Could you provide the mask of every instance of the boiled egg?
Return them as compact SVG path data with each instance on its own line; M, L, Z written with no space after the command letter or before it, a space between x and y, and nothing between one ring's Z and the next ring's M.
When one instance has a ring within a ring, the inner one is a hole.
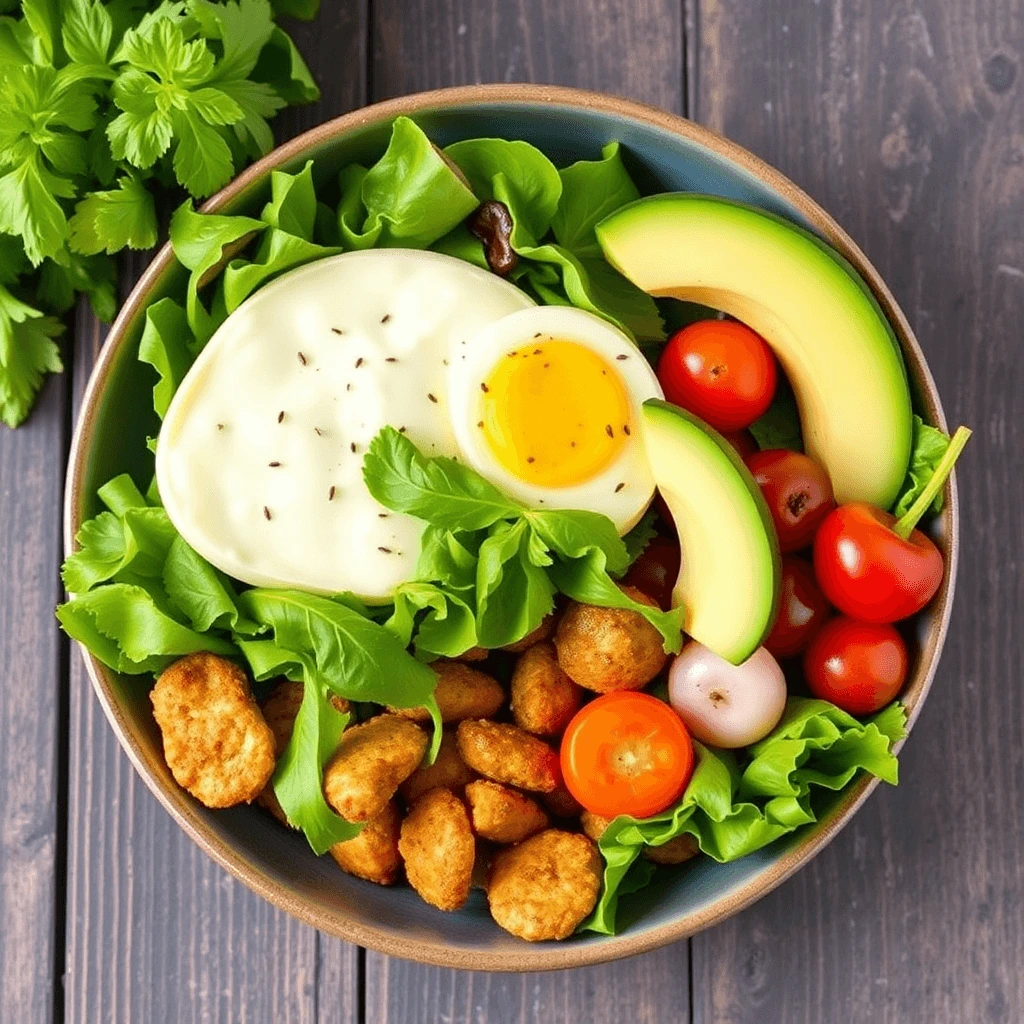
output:
M531 507L584 509L605 514L623 534L639 520L653 497L654 485L639 424L642 402L663 395L655 374L641 352L624 334L605 321L585 311L568 307L538 306L516 312L487 325L456 347L449 366L448 403L455 438L467 462L503 491Z
M257 586L288 587L322 593L350 591L369 602L386 601L399 583L414 576L424 522L383 508L370 495L363 482L362 463L368 444L386 423L406 433L426 455L460 456L446 393L449 363L484 327L534 304L520 289L486 271L447 256L422 251L383 249L340 254L288 273L251 296L218 329L186 375L168 409L158 440L155 470L160 494L172 523L195 551L232 577Z

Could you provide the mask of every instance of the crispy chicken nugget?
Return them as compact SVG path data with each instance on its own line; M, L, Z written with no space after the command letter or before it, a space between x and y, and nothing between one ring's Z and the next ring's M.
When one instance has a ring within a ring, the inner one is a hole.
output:
M401 817L395 801L391 799L379 814L368 822L357 836L350 840L336 844L328 850L342 871L381 885L390 885L395 881L402 863L398 845L401 823Z
M420 764L428 743L427 735L416 723L394 715L382 714L348 730L343 734L337 749L324 771L324 791L326 799L338 814L352 822L367 822L380 814L399 786Z
M252 696L247 676L238 666L216 655L202 651L177 660L161 673L150 695L157 724L161 731L166 762L177 782L201 803L212 808L224 808L251 801L262 791L275 769L274 736Z
M598 842L613 819L602 816L586 810L580 814L580 822L584 833L595 842Z
M578 816L583 811L582 807L562 782L555 790L542 796L543 801L548 811L554 816L560 818L569 818Z
M274 736L275 760L279 760L291 738L296 718L303 699L304 689L303 683L284 679L276 685L262 705L262 712ZM257 802L283 824L291 828L270 781L257 797ZM338 695L331 695L330 702L340 713L350 713L351 707L348 701Z
M473 829L478 836L499 844L506 844L519 842L547 827L549 823L548 815L534 800L517 791L488 780L480 780L467 784L465 791L466 800L469 806Z
M505 690L498 681L489 675L456 661L436 661L430 666L438 676L435 696L443 723L455 722L470 718L487 718L493 716L506 700ZM393 713L418 722L430 722L430 714L423 708L389 708Z
M529 941L557 940L567 938L592 910L599 894L602 877L602 863L595 844L583 834L548 829L517 845L499 850L492 863L487 888L489 905L494 920L513 935Z
M490 651L487 649L479 646L475 646L456 656L454 660L461 662L477 662L485 660L489 657Z
M457 732L458 749L465 763L472 769L487 778L526 790L547 793L554 791L561 782L561 777L558 753L547 744L513 725L483 720L467 720L459 724Z
M454 730L446 730L443 734L437 757L433 765L423 765L401 784L399 792L410 807L426 792L437 787L445 788L461 796L466 785L477 777L475 773L467 767L459 753Z
M406 866L406 874L410 884L425 901L442 910L451 911L459 909L467 899L472 881L476 844L466 807L460 799L446 789L438 788L425 793L414 806L402 824L399 847Z
M667 659L659 632L637 612L572 603L567 609L559 624L554 640L560 666L578 685L600 693L644 688L661 670ZM657 607L656 602L634 587L622 586L622 591L639 603Z
M683 834L659 846L645 846L643 852L645 858L659 865L675 865L683 863L695 857L700 851L699 847L695 838L689 834Z
M560 667L555 647L549 642L540 642L523 653L516 664L511 681L511 709L514 720L519 727L532 734L555 736L560 735L583 702L582 691Z
M542 620L536 629L527 634L518 641L500 648L504 651L512 653L522 653L534 645L549 638L554 628L555 618L554 613L549 613Z

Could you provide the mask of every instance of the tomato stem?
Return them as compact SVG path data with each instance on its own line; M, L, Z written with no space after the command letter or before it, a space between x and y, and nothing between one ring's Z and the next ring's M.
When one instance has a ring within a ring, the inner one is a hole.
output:
M944 484L971 435L971 430L960 425L952 437L948 448L936 467L931 478L907 511L897 522L893 528L895 533L903 539L908 539L919 521L930 506L934 498Z

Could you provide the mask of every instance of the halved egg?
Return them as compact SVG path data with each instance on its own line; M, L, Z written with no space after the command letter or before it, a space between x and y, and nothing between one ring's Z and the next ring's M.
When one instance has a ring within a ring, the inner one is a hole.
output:
M533 507L588 509L609 516L623 534L639 520L653 496L654 486L639 425L642 402L663 395L655 373L640 351L624 334L600 318L576 308L546 306L516 311L482 329L456 348L449 366L448 405L456 441L469 464L503 491Z

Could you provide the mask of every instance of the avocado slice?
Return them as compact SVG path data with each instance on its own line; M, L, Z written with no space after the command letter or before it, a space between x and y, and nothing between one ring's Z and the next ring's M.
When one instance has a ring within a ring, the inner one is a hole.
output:
M642 427L649 462L656 483L676 523L681 549L681 567L673 593L673 605L684 607L684 631L733 664L742 664L762 643L775 621L780 584L781 562L776 534L760 488L730 443L691 412L653 398L642 405Z
M806 452L828 470L837 502L865 501L886 509L892 505L905 477L912 441L912 410L906 374L896 337L869 289L851 265L812 234L775 215L719 197L685 193L670 193L638 200L611 214L596 227L597 237L607 260L632 282L651 294L701 303L722 310L756 330L772 348L795 391Z

